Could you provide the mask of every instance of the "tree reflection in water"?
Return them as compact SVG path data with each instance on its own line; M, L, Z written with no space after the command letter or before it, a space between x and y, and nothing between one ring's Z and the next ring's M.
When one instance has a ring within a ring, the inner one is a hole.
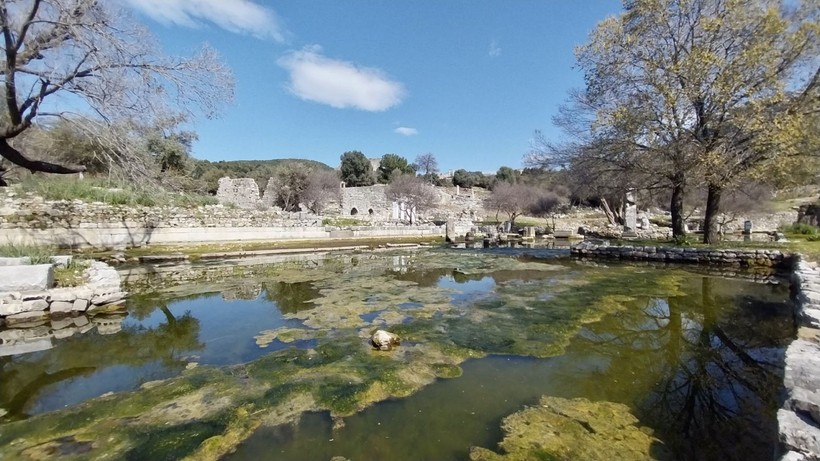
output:
M157 362L174 374L179 373L187 364L185 356L203 349L205 345L199 341L200 321L187 312L176 317L164 303L154 304L150 308L147 303L135 309L146 316L156 308L164 315L166 321L154 327L131 326L111 335L102 335L90 332L62 340L59 346L48 351L0 358L0 407L8 412L4 419L24 419L37 399L52 385L60 385L73 379L90 376L99 371L117 366L138 367Z
M705 277L682 288L686 296L647 300L645 309L633 309L611 319L621 323L617 328L606 328L601 331L620 331L620 334L597 333L594 324L583 336L592 350L611 359L610 370L631 370L632 385L647 389L645 396L633 403L642 423L655 428L659 437L676 453L687 459L770 459L776 449L776 420L773 416L778 408L783 372L784 349L793 336L794 328L782 312L789 307L781 303L752 302L727 290L722 294L720 279ZM753 287L757 299L765 299L766 286Z

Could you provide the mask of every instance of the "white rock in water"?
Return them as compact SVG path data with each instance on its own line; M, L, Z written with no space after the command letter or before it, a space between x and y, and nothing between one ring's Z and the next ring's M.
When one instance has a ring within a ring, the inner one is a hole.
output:
M400 338L396 335L392 333L382 330L378 330L371 336L371 342L374 347L384 351L388 351L392 349L392 347L400 344Z

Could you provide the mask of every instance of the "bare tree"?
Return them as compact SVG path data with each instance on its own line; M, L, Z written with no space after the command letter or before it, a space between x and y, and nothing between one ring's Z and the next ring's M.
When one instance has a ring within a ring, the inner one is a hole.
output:
M338 173L336 171L324 170L315 170L308 174L307 181L307 186L302 195L302 202L306 204L311 211L319 215L329 202L334 201L340 201L341 197L340 180Z
M402 175L393 179L387 189L387 195L389 199L398 203L407 221L412 225L415 221L414 216L434 206L438 200L438 196L434 188L428 184L421 178L410 175Z
M513 184L502 182L497 185L493 190L491 195L485 201L485 207L507 215L512 226L515 224L515 219L519 216L530 210L538 195L538 190L531 186L520 184Z
M555 231L555 213L559 211L567 202L567 197L559 195L559 191L547 190L548 191L543 191L538 195L530 206L528 212L534 216L543 217L547 219L551 218L552 222L550 227L553 232Z
M85 166L70 166L29 158L8 142L30 129L41 119L49 117L67 118L70 112L58 106L59 95L67 96L73 101L81 100L103 123L118 122L132 118L144 120L163 114L180 112L192 115L202 114L208 117L216 115L220 107L233 96L233 79L230 72L218 59L214 51L206 47L190 59L163 57L151 35L113 2L92 0L25 0L0 3L0 45L3 49L0 73L5 100L0 128L0 155L12 163L32 171L61 174L84 172Z
M433 154L428 152L428 153L421 154L416 157L415 162L418 172L423 172L423 177L428 178L432 175L438 173L438 164L436 159Z

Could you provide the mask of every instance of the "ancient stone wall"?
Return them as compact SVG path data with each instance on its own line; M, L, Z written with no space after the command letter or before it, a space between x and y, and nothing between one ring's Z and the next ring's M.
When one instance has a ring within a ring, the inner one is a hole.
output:
M234 179L227 177L222 177L218 183L218 190L216 196L220 204L232 204L243 209L258 209L262 203L259 188L255 180L251 178L242 178Z
M587 241L579 244L571 249L571 254L577 257L645 261L721 265L731 265L741 267L771 267L791 271L796 261L794 255L784 253L777 250L691 248L656 246L611 246L603 244L594 244Z
M383 222L395 221L395 216L393 216L393 205L388 199L386 193L387 186L383 185L375 185L364 187L348 187L342 189L341 208L340 216L344 216L364 220L380 221Z

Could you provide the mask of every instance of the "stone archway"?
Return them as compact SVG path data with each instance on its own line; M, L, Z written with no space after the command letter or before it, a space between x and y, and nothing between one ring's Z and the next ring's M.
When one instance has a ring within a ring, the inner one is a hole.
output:
M358 209L354 207L354 208L351 209L350 214L352 216L354 216L358 214Z

